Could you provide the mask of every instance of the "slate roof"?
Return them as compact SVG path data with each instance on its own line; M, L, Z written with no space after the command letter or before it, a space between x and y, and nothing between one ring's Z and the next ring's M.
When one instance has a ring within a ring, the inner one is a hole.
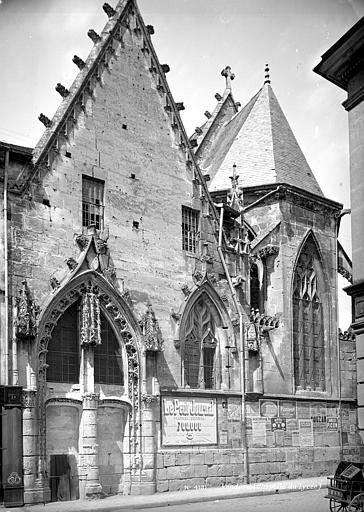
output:
M228 122L222 128L224 135L219 138L219 147L211 147L210 156L199 163L203 170L211 175L210 191L225 190L230 188L232 168L235 162L239 176L239 184L244 187L283 183L297 187L314 194L324 196L301 150L275 95L269 83L265 84L245 107Z

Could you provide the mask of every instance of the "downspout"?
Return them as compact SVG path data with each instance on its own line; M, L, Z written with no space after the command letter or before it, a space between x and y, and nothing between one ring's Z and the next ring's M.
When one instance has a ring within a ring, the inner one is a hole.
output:
M8 263L8 224L7 220L8 210L8 196L7 192L8 186L8 178L9 156L9 149L5 149L5 156L4 179L3 206L3 218L4 240L4 299L5 319L4 348L4 369L3 384L8 385L9 383L9 292L8 288L9 286Z
M341 377L341 372L340 349L340 338L338 332L337 333L337 353L338 351L337 360L338 382L338 389L339 399L338 406L339 428L339 440L340 456L340 460L344 459L343 458L343 450L342 427L342 400Z
M12 338L12 383L13 387L18 385L18 370L17 347L17 340L16 331L15 320L17 317L17 307L15 298L14 296L13 302L13 306L12 311L13 315ZM30 381L29 387L32 388L31 382L31 378Z
M243 478L244 484L249 484L249 470L248 449L246 427L245 389L246 367L244 336L243 315L237 299L236 294L224 257L222 250L223 221L224 213L224 206L221 204L220 211L219 234L217 250L228 282L235 308L239 316L239 347L241 364L240 365L240 373L242 393L242 434L244 449L243 455L244 469Z

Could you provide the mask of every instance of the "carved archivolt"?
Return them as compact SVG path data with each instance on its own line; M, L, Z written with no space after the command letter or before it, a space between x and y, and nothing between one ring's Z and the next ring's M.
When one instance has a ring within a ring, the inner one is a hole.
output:
M99 273L88 271L80 274L68 283L53 298L43 314L40 322L38 340L38 397L40 437L40 444L41 466L43 460L43 472L45 468L45 437L46 433L45 418L46 376L46 359L48 344L57 321L67 308L80 299L82 306L81 334L80 345L95 345L101 342L100 335L100 311L102 310L113 325L121 342L125 346L128 362L128 394L131 405L129 426L130 450L132 458L138 456L137 451L141 448L138 440L140 420L140 357L141 351L140 340L141 336L139 327L128 307L120 296Z

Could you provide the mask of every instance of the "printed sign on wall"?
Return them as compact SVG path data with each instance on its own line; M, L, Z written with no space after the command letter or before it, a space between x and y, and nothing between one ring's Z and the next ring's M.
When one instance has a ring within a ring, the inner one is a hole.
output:
M296 403L292 401L279 401L279 417L286 418L296 418Z
M188 446L197 445L217 444L217 423L216 398L184 397L175 398L165 396L162 400L162 442L163 446L188 445Z
M312 420L306 419L300 419L299 422L299 445L302 446L313 446L314 444L313 433L313 424Z
M278 401L276 400L259 400L260 408L260 414L262 417L266 417L270 418L274 417L278 417Z

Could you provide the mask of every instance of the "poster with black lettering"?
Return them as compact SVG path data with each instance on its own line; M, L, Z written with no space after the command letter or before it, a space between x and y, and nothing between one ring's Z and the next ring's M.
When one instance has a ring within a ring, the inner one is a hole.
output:
M216 398L188 397L181 397L177 398L166 396L162 398L162 409L161 413L162 419L162 446L201 445L217 444L217 423Z

